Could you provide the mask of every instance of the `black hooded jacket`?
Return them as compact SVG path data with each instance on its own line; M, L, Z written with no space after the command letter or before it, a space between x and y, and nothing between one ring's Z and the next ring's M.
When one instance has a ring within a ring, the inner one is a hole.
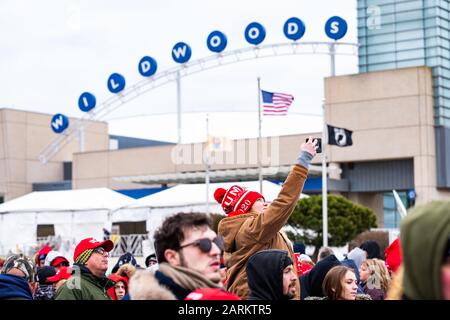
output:
M301 296L302 300L309 296L322 297L324 296L322 285L326 275L330 269L336 266L341 265L340 261L337 259L335 255L330 255L317 263L308 273L304 275L300 278Z
M376 241L372 240L366 240L368 241L364 241L360 246L360 250L361 249L367 252L367 259L374 259L374 258L378 259L382 259L381 254L380 246L379 245Z
M247 300L285 300L288 298L283 295L283 270L292 263L292 262L287 251L274 249L270 250L264 250L257 253L250 257L247 264L246 271L248 279L248 285L250 290L250 294Z

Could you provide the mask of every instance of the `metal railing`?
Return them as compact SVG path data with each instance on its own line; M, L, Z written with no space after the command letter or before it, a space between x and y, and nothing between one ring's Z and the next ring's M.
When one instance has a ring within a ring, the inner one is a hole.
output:
M110 256L114 257L118 257L122 255L127 252L132 254L137 257L143 256L143 241L148 239L148 234L131 234L129 235L116 235L111 237L115 245L114 248L110 254Z

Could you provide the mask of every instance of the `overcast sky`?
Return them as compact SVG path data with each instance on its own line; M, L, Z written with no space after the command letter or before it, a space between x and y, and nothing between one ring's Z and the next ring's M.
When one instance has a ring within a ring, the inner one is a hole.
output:
M105 85L110 73L117 72L126 77L127 87L143 79L137 68L139 60L147 54L158 61L158 73L178 65L171 58L172 47L179 41L187 42L192 48L192 61L214 54L207 49L206 38L211 31L219 30L226 34L229 43L224 52L251 46L245 41L244 30L249 23L256 21L265 27L267 34L263 44L285 43L291 41L284 37L282 28L286 20L294 16L299 18L306 24L306 33L300 41L329 41L324 32L324 24L329 17L337 15L347 20L348 34L340 41L357 42L356 17L356 0L319 0L315 1L297 0L194 1L102 0L42 0L38 1L2 0L0 4L0 72L0 107L34 111L52 114L62 113L72 117L80 117L84 114L77 107L78 96L85 91L93 92L99 104L111 96ZM293 94L295 98L288 117L263 117L263 135L276 135L320 131L322 126L321 107L323 96L323 78L330 75L329 58L324 55L296 55L252 60L205 71L182 79L183 132L183 142L205 141L205 111L210 113L210 134L234 138L253 137L257 135L257 76L261 77L262 89ZM177 141L176 87L173 82L150 91L108 115L104 120L109 122L110 133L161 140ZM357 73L357 56L338 56L337 75ZM300 116L301 112L318 116Z

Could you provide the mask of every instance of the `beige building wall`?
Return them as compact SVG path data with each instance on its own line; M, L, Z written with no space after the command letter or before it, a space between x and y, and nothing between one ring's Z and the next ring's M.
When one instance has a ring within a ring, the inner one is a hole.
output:
M38 159L39 154L52 140L56 138L56 134L51 129L50 124L52 115L9 109L0 109L0 193L6 201L28 193L32 191L32 183L63 181L63 161L72 161L73 153L79 151L79 144L76 139L65 146L51 159L46 164L42 164ZM93 122L85 129L85 150L103 150L108 149L109 143L107 123L101 122ZM77 119L69 118L70 124L74 123Z
M77 189L90 187L102 182L103 186L115 189L126 189L148 187L147 185L123 182L115 179L118 178L200 171L204 171L203 155L206 147L206 143L192 143L194 144L173 145L115 150L109 150L75 154L73 164L73 188ZM292 165L298 157L301 145L308 136L307 134L262 138L262 167L267 167L283 165ZM257 139L231 140L231 151L223 152L213 152L211 170L218 170L242 168L258 168L257 153ZM313 163L320 164L321 156L317 155ZM311 133L315 137L320 137L322 133Z
M450 192L436 189L436 160L433 109L433 97L431 68L426 67L409 68L328 78L325 80L326 120L328 124L353 130L353 146L344 148L332 146L328 149L327 155L331 162L339 163L346 162L401 159L412 158L414 163L414 185L417 195L416 204L422 204L434 199L449 198ZM381 209L382 206L374 205Z

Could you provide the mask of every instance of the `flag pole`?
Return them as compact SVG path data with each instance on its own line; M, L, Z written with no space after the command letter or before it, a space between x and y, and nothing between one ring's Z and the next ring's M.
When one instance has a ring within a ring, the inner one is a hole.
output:
M262 172L261 155L262 149L261 145L262 129L261 107L261 92L260 81L260 77L257 77L258 87L258 163L259 181L260 191L259 189L260 194L263 194L263 185Z
M322 104L323 110L323 121L322 144L322 205L323 211L322 209L323 231L323 247L328 247L328 223L327 200L327 178L326 155L326 150L325 146L328 144L327 137L327 127L325 117L325 101L324 99Z
M325 145L328 144L327 137L327 132L328 128L326 124L325 99L324 99L322 104L323 112L323 121L322 144L322 206L323 210L322 214L323 226L323 245L324 247L328 246L328 221L327 198L327 177L326 158ZM330 49L330 72L332 77L336 76L335 61L335 47L336 41L331 44Z
M206 213L208 216L210 211L209 202L209 186L210 180L209 173L210 175L209 164L210 153L209 146L209 115L207 112L206 117L206 155L205 159L206 167L205 181L206 189Z

